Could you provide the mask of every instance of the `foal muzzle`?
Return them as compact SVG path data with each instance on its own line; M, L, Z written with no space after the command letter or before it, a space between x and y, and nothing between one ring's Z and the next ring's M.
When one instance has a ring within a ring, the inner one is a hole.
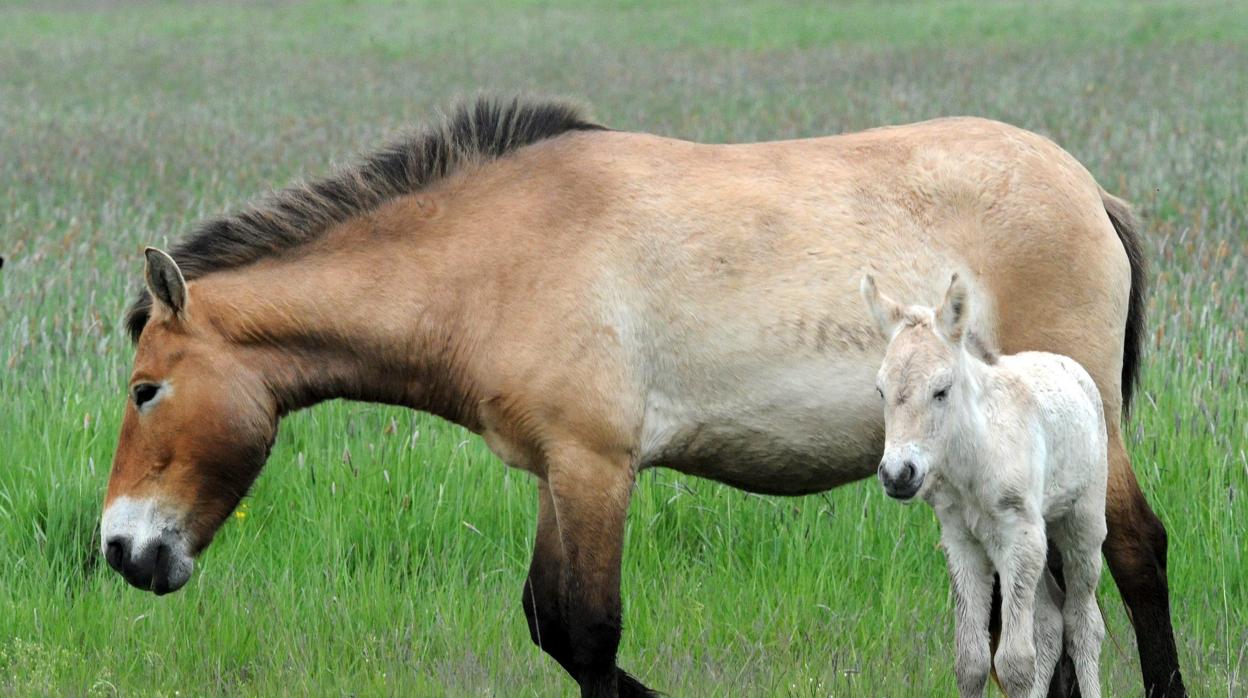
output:
M914 449L906 448L891 452L887 451L878 468L878 477L887 495L901 501L908 501L918 493L924 482L927 469L919 458L917 453L913 453Z

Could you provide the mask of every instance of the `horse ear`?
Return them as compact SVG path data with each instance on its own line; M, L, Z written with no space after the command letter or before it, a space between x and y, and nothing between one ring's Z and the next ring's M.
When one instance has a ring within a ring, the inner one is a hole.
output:
M148 247L145 251L146 264L145 273L146 284L152 297L175 315L184 311L187 303L187 293L186 282L181 271L170 255L156 248Z
M891 337L897 325L901 321L904 311L903 307L887 296L880 293L872 276L868 274L862 278L860 285L860 291L863 298L879 328L886 338Z
M965 283L958 274L954 273L942 304L936 314L937 323L944 334L952 342L957 343L961 341L967 323L969 294Z

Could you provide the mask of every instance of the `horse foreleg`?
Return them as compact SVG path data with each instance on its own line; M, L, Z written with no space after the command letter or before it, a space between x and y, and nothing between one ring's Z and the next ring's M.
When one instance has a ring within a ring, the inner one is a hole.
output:
M635 679L617 668L615 661L621 633L620 572L625 518L634 476L630 460L624 456L613 458L579 447L562 445L548 449L547 480L557 526L562 558L558 594L563 629L566 633L567 649L561 662L580 684L582 696L605 697L655 695Z
M544 481L539 481L538 521L532 561L523 590L522 603L532 641L576 678L572 660L571 645L560 607L560 582L564 566L564 559L553 501L548 484Z

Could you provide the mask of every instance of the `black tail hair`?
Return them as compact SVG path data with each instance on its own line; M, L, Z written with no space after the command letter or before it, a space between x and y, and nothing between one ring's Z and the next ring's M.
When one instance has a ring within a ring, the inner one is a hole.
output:
M1102 191L1103 205L1128 257L1131 275L1131 283L1124 341L1121 385L1124 417L1128 414L1138 377L1143 348L1147 281L1147 266L1136 220L1126 202Z

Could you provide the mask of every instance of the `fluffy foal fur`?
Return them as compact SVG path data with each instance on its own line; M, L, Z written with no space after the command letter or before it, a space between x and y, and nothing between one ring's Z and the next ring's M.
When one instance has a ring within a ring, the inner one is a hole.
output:
M941 308L905 307L880 294L871 276L863 277L862 294L889 343L876 383L885 407L885 452L877 472L888 495L905 501L919 496L935 508L955 596L956 620L957 682L961 696L981 696L994 661L990 656L989 624L994 571L1001 577L1003 632L994 662L999 680L1009 696L1045 696L1060 653L1063 634L1084 697L1099 697L1098 660L1104 629L1094 595L1101 571L1101 547L1106 535L1105 508L1107 473L1106 428L1101 400L1093 380L1075 360L1054 353L1026 352L998 357L986 352L967 328L969 292L955 273ZM1048 535L1061 553L1066 586L1065 599L1045 567Z

